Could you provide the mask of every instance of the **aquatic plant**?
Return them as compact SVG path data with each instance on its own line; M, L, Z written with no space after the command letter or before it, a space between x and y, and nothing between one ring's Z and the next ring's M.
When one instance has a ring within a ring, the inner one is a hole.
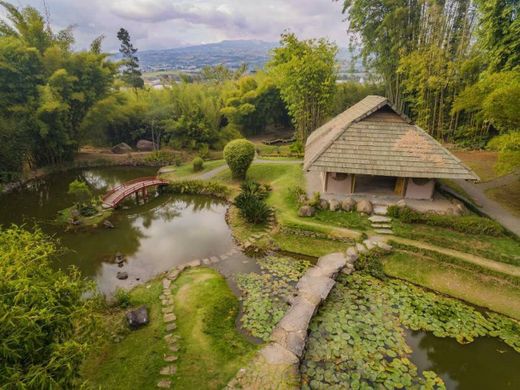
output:
M243 295L243 314L240 320L243 327L254 336L267 341L274 327L283 316L289 307L288 302L289 298L296 292L295 285L310 265L308 261L299 260L286 257L267 257L257 261L261 268L261 273L238 274L236 278L237 283Z

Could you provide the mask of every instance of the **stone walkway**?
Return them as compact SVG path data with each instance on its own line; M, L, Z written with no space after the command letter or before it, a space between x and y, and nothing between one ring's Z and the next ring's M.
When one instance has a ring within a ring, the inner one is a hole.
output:
M315 266L308 269L296 285L297 293L293 300L290 308L274 329L269 343L261 349L248 365L240 370L227 387L228 390L249 389L300 389L300 361L304 354L310 321L323 301L327 298L335 283L335 279L340 272L347 274L354 272L354 264L358 257L360 252L365 252L377 246L387 250L392 248L383 242L366 240L366 245L360 244L348 248L345 254L341 253L334 253L321 257Z

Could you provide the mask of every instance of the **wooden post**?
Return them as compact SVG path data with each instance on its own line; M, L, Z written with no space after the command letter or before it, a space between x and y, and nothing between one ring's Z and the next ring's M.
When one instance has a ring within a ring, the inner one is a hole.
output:
M396 194L402 197L404 197L406 192L407 178L399 177L397 177L394 191Z
M354 193L355 192L356 176L357 175L353 174L350 176L352 177L351 180L351 193Z

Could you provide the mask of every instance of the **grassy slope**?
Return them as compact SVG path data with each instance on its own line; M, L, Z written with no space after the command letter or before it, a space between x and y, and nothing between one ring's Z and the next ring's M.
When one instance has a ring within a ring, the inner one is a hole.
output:
M520 289L508 282L498 278L482 274L469 269L449 264L425 256L400 252L397 252L384 259L384 267L385 273L440 292L515 318L520 320Z
M166 344L163 339L165 332L164 324L162 318L159 296L162 290L162 285L158 280L148 284L150 288L140 286L131 291L131 302L133 306L147 305L150 316L150 324L136 331L128 333L120 343L108 342L90 356L85 363L82 372L84 377L92 388L101 389L140 389L155 388L158 381L160 368L164 366L163 355L167 353ZM110 331L113 331L119 327L124 329L125 325L122 320L125 311L116 310L106 314L106 321Z
M510 210L514 215L520 216L520 181L515 181L515 182L505 185L489 189L486 191L486 195L490 198L496 201L506 208Z
M190 176L195 176L207 172L220 166L225 164L224 160L213 160L204 162L203 170L198 172L193 172L193 166L191 163L182 165L178 167L173 165L163 168L166 169L170 168L176 170L173 172L166 173L159 175L163 178L167 180L173 180L182 178L186 178Z
M418 224L407 224L397 221L393 221L393 230L396 236L402 237L425 242L442 247L449 248L487 258L489 259L520 266L520 240L515 239L507 236L495 237L483 235L473 235L456 232L448 229Z
M181 336L179 343L180 347L177 373L174 377L174 387L181 389L216 389L224 387L237 371L241 367L251 358L256 350L256 346L249 343L235 328L235 321L239 308L238 300L233 294L227 285L225 279L216 272L207 268L197 268L184 271L174 284L175 310L178 328L175 332Z
M497 162L498 156L498 152L488 151L453 151L453 153L475 172L480 177L482 181L488 181L500 176L495 170L494 167Z

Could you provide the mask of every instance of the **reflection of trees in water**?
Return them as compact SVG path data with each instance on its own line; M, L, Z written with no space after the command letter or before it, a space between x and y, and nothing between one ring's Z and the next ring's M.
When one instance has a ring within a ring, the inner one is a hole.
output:
M207 210L211 210L213 206L218 205L223 205L226 203L224 202L208 196L180 196L175 198L185 203L185 208L192 207L193 211L197 212Z

